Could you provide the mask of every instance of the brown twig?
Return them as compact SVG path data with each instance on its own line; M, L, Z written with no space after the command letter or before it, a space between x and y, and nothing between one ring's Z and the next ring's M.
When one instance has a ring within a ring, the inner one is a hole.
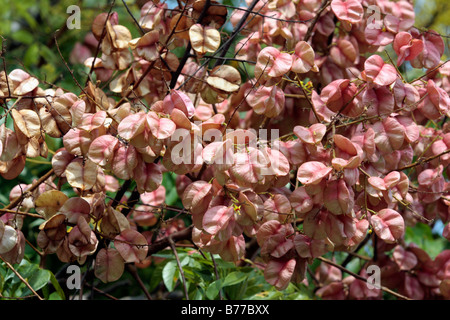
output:
M248 12L250 14L252 14L260 16L264 18L271 19L283 22L290 23L305 23L313 20L314 18L303 20L288 19L284 19L273 16L263 14L257 11L252 11L252 10L241 7L232 6L223 4L215 3L214 3L210 6L214 6L230 8L236 10Z
M122 185L116 194L115 198L110 203L112 208L115 209L121 202L121 200L131 184L131 180L125 180Z
M192 45L190 41L189 41L186 48L183 56L181 59L176 71L172 74L172 78L170 83L169 86L170 89L174 89L177 82L179 76L188 59L190 56L190 52L192 48ZM211 2L210 0L206 0L205 4L199 17L196 22L197 23L201 23L204 18L205 17L210 6ZM175 31L176 27L174 27Z
M22 281L39 300L44 300L31 286L14 268L10 263L3 259L4 258L0 256L0 258L6 265L9 269L13 271L18 278Z
M164 249L169 246L170 246L169 237L165 237L165 238L155 242L148 246L148 255L151 255L160 251ZM175 233L170 236L172 241L177 242L177 241L188 240L192 239L192 230L193 226L192 225L181 231Z
M180 274L184 290L186 300L189 300L189 298L187 286L185 277L183 269L181 265L174 241L172 239L170 235L169 234L168 239L169 243L172 250L175 256L175 257Z
M360 119L340 124L341 125L336 125L336 128L346 127L354 124L358 124L358 123L375 119L379 118L383 116L388 116L393 113L397 113L406 109L410 109L410 108L414 107L424 100L428 95L428 93L425 93L419 100L411 104L385 113L374 115L375 116L364 117Z
M137 89L141 83L150 72L153 68L157 60L158 59L151 61L148 67L147 68L133 86L125 92L125 94L116 104L114 108L118 108L123 102L125 102L129 95ZM177 27L183 15L182 16L181 14L176 23L168 37L166 41L165 45L161 46L160 51L159 49L158 55L161 56L161 55L168 45L172 37L175 33ZM185 11L187 6L183 6L183 12Z
M131 11L128 6L124 0L122 0L122 2L124 5L128 13L131 17L139 29L141 33L141 35L144 35L145 33L144 29L142 28L136 19L133 15Z
M16 198L5 207L2 209L11 209L17 206L22 200L25 195L26 194L33 192L34 190L54 173L54 169L52 168L34 183L26 190L26 193L23 193L20 196Z
M322 285L315 275L314 274L309 266L308 265L307 270L308 274L310 275L314 283L317 287L321 287Z
M128 270L143 291L148 300L152 300L152 298L150 294L141 279L137 271L137 269L135 265L133 264L128 264L127 267Z
M249 23L255 18L257 13L263 9L267 3L266 1L258 10L258 12L251 11L250 7L253 9L256 4L259 0L254 0L250 5L247 11L242 17L236 26L233 30L232 33L225 43L219 48L213 56L206 56L207 60L191 75L188 75L184 82L177 87L178 91L182 87L198 72L213 59L217 60L215 63L214 68L220 64L220 61L230 60L234 60L236 58L226 58L225 56L229 49L234 39L245 26ZM250 21L246 21L250 13L256 14L248 20ZM234 109L233 116L236 111L238 109ZM229 118L232 119L232 117Z
M246 21L253 9L259 1L260 0L253 0L251 4L249 5L248 10L248 11L244 13L244 14L238 23L233 30L229 38L225 43L220 50L219 58L225 57L225 56L229 49L235 37L239 34L243 27L246 22ZM215 61L214 67L215 67L219 65L221 60L219 59ZM256 17L256 15L251 18L252 19ZM260 10L262 9L261 7Z
M230 116L225 127L223 127L222 132L223 133L225 132L232 120L235 114L239 109L244 102L245 102L247 98L251 93L254 89L256 85L259 81L263 75L268 65L269 61L268 61L263 70L256 81L254 85L253 83L251 90L248 90L245 95L241 100L239 104L235 107Z
M63 56L60 50L60 48L57 39L56 34L55 32L54 39L56 47L61 59L63 62L66 68L69 72L72 78L76 84L85 95L89 97L89 96L84 89L80 84L74 75L72 70L70 68Z
M331 122L327 124L327 130L325 135L327 135L331 130L335 130L335 124L341 114L353 101L366 87L366 84L365 84L352 96L350 100L345 103L340 109Z
M20 215L27 216L40 219L42 219L44 218L40 215L26 212L13 210L7 209L0 209L0 216L1 216L7 213L17 214Z
M309 104L312 111L318 123L321 123L321 121L318 115L310 98L307 94L302 85L299 83L299 87L300 87L308 103ZM298 77L296 77L298 82L301 82L300 81Z
M56 35L55 34L54 38L57 49L58 52L66 68L69 72L72 78L83 94L94 104L100 109L106 112L107 114L114 122L119 123L116 118L112 115L110 114L109 110L107 110L95 100L92 96L88 94L84 88L83 88L74 75L72 70L70 68L63 56L60 50L59 45L57 41Z
M447 150L439 154L423 159L417 159L417 161L411 164L391 171L401 171L415 167L419 165L421 165L428 162L440 157L448 153L450 153L450 149Z
M318 257L319 260L335 267L361 281L368 283L367 279L351 271L340 265L335 263L332 261L322 257ZM406 300L411 300L411 299L396 292L384 286L379 286L379 289L390 294L395 296L398 298Z
M1 53L0 55L3 62L3 67L5 75L5 78L8 90L8 95L11 95L11 90L9 82L8 74L7 72L6 63L4 55L6 51L5 44L4 44L6 40L2 37L4 36L0 36L2 39L2 48Z
M33 246L29 240L25 238L26 243L40 256L43 257L45 254L37 249L35 246Z
M218 272L218 270L216 262L214 257L212 253L210 253L211 259L213 263L214 269L216 280L216 281L220 279ZM219 299L222 300L223 300L222 291L223 290L219 290Z
M100 51L100 47L104 37L105 37L106 33L106 26L112 11L112 7L113 8L115 4L115 0L112 0L108 14L105 20L104 26L103 27L101 36L97 45L95 53L93 57L94 57L92 64L89 71L88 76L85 83L85 86L87 86L91 75L94 70L95 62L97 58L97 56Z
M328 0L324 0L319 10L315 15L315 17L308 29L304 39L304 41L308 41L312 35L312 32L320 17L322 13L328 6L328 5L332 2Z
M127 200L127 206L124 207L121 212L124 216L127 216L133 208L136 203L137 205L138 199L139 201L140 194L137 189L138 188L135 188L128 199Z
M112 300L119 300L119 299L103 291L88 283L84 284L89 288L96 292L97 292L108 298Z
M427 76L444 65L448 62L450 61L450 60L447 60L445 61L441 64L440 64L423 75L417 78L410 81L409 82L409 83L413 83L420 80L425 77Z

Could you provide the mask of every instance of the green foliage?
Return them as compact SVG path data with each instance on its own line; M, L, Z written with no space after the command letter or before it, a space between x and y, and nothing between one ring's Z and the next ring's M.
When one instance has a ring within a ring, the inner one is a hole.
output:
M312 299L312 293L304 284L296 285L291 283L287 289L283 291L278 291L271 285L266 282L262 270L256 267L248 266L236 266L235 264L222 260L218 255L214 255L214 260L218 269L215 270L213 260L191 249L177 249L181 266L182 266L190 299L199 300L219 300L220 294L224 300L299 300ZM153 255L153 257L166 259L157 265L152 273L150 284L150 290L154 290L160 282L163 282L168 291L180 291L184 296L180 273L172 251L167 250Z
M417 223L414 227L407 227L405 234L405 243L414 243L430 255L431 258L433 259L441 252L446 249L450 249L450 243L440 236L432 233L431 227L429 225L421 223Z
M448 17L450 13L450 3L446 0L436 0L432 1L416 1L417 12L420 14L416 14L416 26L434 30L442 33L447 34L448 32Z
M57 300L64 300L65 296L64 292L52 272L45 269L40 269L38 264L32 263L26 259L23 259L20 264L13 267L21 276L35 291L42 290L44 299ZM27 297L33 294L23 281L10 269L3 263L1 263L0 274L0 291L1 295L4 299L13 298L20 298Z
M38 1L30 0L13 1L9 0L0 0L0 34L3 38L1 41L6 50L6 63L8 72L20 68L30 73L43 82L56 85L77 94L81 91L76 85L59 54L55 45L54 37L56 36L63 58L68 62L72 50L77 42L83 42L85 36L91 29L92 22L99 13L108 11L110 1L98 1L86 0L75 2L71 0L61 0L57 1L43 0ZM74 4L80 6L81 29L66 30L66 21L72 13L67 13L67 8ZM130 29L134 38L140 34L123 6L116 3L114 11L118 12L120 17L126 17L120 23ZM80 64L70 65L74 75L82 84L87 76L86 68ZM138 17L138 10L133 13Z

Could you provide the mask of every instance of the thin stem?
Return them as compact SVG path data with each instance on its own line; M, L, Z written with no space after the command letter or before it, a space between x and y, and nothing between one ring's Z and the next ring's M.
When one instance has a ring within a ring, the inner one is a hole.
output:
M396 70L398 75L400 76L403 81L405 81L405 80L402 74L399 70L396 64L394 63L387 50L384 50L386 54L388 57L388 58L393 66L394 66Z
M110 114L109 110L107 110L100 104L90 95L85 90L78 81L74 75L72 70L70 68L63 56L60 50L58 42L55 34L54 38L58 53L66 68L69 72L72 78L81 91L86 97L87 98L100 109L106 112L107 114L114 122L118 123L120 122L116 120L114 116Z
M5 75L5 78L7 86L8 91L8 95L11 95L11 87L10 89L9 79L6 66L6 62L4 57L5 51L6 53L5 42L6 42L5 38L2 37L4 36L0 36L2 39L2 49L1 56L3 63L3 67Z
M203 58L210 59L216 59L228 61L234 61L244 63L254 64L258 63L256 61L252 61L243 59L228 57L217 57L209 55L204 55Z
M3 259L4 258L0 256L0 258L6 265L9 269L13 271L13 272L30 290L39 300L44 300L31 286L14 268L11 264Z
M39 164L50 165L52 164L51 161L44 161L38 160L27 158L26 161L32 163Z
M126 180L122 185L116 194L116 195L111 204L111 206L114 210L120 203L122 198L128 189L131 184L131 180Z
M436 70L443 66L444 65L448 62L450 61L450 60L446 60L446 61L432 69L428 71L428 72L421 76L417 78L410 81L409 82L409 83L413 83L420 80L425 77L432 73Z
M312 279L316 286L320 287L321 285L321 284L312 271L308 265L307 270L308 274L310 275Z
M106 27L107 21L108 21L112 11L112 7L113 8L115 4L115 0L113 0L111 3L109 11L105 20L104 26L103 27L101 36L97 45L93 60L89 71L88 76L85 83L85 86L87 86L91 75L94 70L95 62L100 51L100 47L104 37L105 37L106 33Z
M393 113L397 113L403 110L408 109L414 107L424 100L428 95L428 93L425 93L418 101L413 103L413 104L405 106L401 108L388 112L368 117L366 117L356 120L338 125L337 124L336 128L346 127L350 125L357 124L361 122L367 121L379 118L383 116L387 116Z
M411 164L391 171L401 171L418 166L419 165L426 163L442 156L448 153L450 153L450 149L447 150L439 154L423 159L424 160L419 159L415 162Z
M177 82L177 80L182 70L191 54L190 53L192 46L191 42L189 41L184 54L180 61L180 62L176 71L172 74L172 78L169 87L170 89L174 89ZM197 23L201 23L201 22L206 15L211 3L211 1L210 0L206 0L205 4L199 17L196 22ZM176 27L173 28L176 29Z
M189 300L189 298L187 286L185 277L183 269L180 262L178 254L176 249L175 244L170 235L168 238L168 239L170 246L171 247L174 254L181 277L184 290L186 300Z
M354 252L358 252L360 249L366 245L370 238L370 234L367 234L363 241L360 243L354 251ZM341 265L343 266L341 267L346 267L346 266L355 256L351 254L350 255L350 251L349 254L346 258Z
M337 264L332 261L322 257L318 257L319 260L333 266L350 275L358 279L367 283L369 283L367 279L353 272L338 264ZM390 294L395 296L401 299L407 300L411 300L411 299L396 292L395 292L388 288L384 286L379 286L379 289Z
M331 2L328 0L324 0L319 10L315 15L314 19L309 27L305 36L304 41L308 41L312 35L312 32L320 17L322 13L328 6Z
M1 216L7 213L17 214L20 215L32 217L32 218L43 219L42 215L30 213L16 210L4 209L0 209L0 216Z
M63 56L60 50L60 48L56 37L56 33L55 32L54 39L56 47L61 59L63 62L66 68L69 72L72 78L76 84L80 89L86 96L89 96L84 89L80 84L74 75L72 70L70 68Z
M216 281L220 279L218 272L218 270L216 262L214 257L212 253L210 253L211 259L213 263L214 269L216 280ZM222 300L223 300L222 291L223 290L219 290L219 299Z
M144 29L143 29L133 15L128 6L124 0L122 0L122 2L124 5L128 13L131 17L139 29L142 35L146 34L145 33Z
M260 0L253 0L251 4L249 5L248 9L249 10L244 13L242 17L232 32L229 38L226 42L221 49L221 52L219 56L220 58L225 57L225 56L229 49L234 39L240 32L246 22L247 19L254 8L259 1ZM214 67L218 66L220 63L220 59L219 59L215 62ZM256 18L256 15L252 17L252 20L255 16Z
M264 129L270 120L270 118L266 116L265 116L262 122L259 127L259 129Z
M360 259L367 261L371 261L373 259L367 256L361 255L355 252L350 252L352 251L348 252L348 254Z
M140 287L143 291L148 300L152 300L152 298L150 294L141 279L137 271L137 269L135 265L134 264L131 264L127 265L127 268L130 273L136 281Z
M373 252L373 261L377 261L378 259L378 238L375 232L374 232L372 236Z
M19 197L15 198L11 203L2 209L11 209L18 205L17 204L21 202L23 198L26 194L29 194L34 191L34 190L54 173L54 169L52 168L34 183L33 183L31 187L26 190L26 193L22 193Z
M130 212L136 203L138 202L140 195L137 189L138 188L135 188L128 199L127 200L127 205L124 209L123 207L122 211L121 211L124 216L127 216Z
M169 238L170 237L167 237L155 242L148 246L148 254L149 256L164 249L165 248L170 245ZM191 240L192 238L192 233L193 225L190 226L183 230L170 235L171 240L174 242L185 240Z
M285 97L288 98L301 99L305 99L308 98L304 95L296 94L291 94L285 93Z
M40 257L44 256L44 253L40 251L35 247L31 244L29 240L25 238L26 243L40 256L42 256Z
M213 6L217 6L229 8L236 10L248 12L248 13L260 16L264 18L271 19L283 22L290 23L305 23L313 20L313 18L305 20L284 19L272 16L266 15L259 12L248 9L241 7L237 7L223 4L215 3L214 3L210 5Z
M308 103L309 104L312 111L318 123L321 123L321 121L314 107L310 98L307 94L300 82L300 81L297 74L296 77L296 78L299 83L299 87L300 87Z
M119 299L101 290L90 284L86 283L86 285L87 287L92 289L94 291L99 293L108 298L112 300L119 300Z
M442 138L438 135L436 135L433 139L433 140L429 142L427 146L426 146L422 152L418 157L418 159L422 158L429 149L437 139Z

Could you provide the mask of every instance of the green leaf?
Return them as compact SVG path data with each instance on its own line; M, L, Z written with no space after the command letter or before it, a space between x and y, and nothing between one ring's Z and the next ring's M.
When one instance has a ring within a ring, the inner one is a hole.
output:
M40 52L42 56L47 62L51 63L53 62L54 64L55 59L59 58L58 57L49 47L45 46L41 46L40 51Z
M234 285L242 282L246 280L248 276L248 274L246 273L235 271L236 272L232 272L226 276L226 277L223 284L224 287Z
M0 191L0 203L7 203L9 202L9 198L6 196L6 192L4 193Z
M30 9L28 6L18 6L14 9L16 9L16 12L14 12L23 18L24 18L31 28L34 29L38 27L38 24L34 17L27 11Z
M261 300L273 300L282 298L285 295L282 292L274 290L273 290L269 292L268 296L264 299Z
M65 294L59 283L53 273L51 273L50 280L56 291L50 295L50 300L65 300ZM53 294L57 294L59 298L60 299L52 299L52 295L55 295Z
M203 297L203 291L202 289L198 289L194 291L193 296L191 294L190 298L193 300L204 300Z
M149 291L153 291L159 284L162 280L162 271L164 264L160 263L162 264L158 264L154 270L152 272L150 277L149 290Z
M222 278L211 283L206 291L206 295L208 299L213 300L216 298L219 293L219 292L222 287Z
M65 300L65 298L61 297L59 293L57 292L53 292L51 295L50 293L49 300Z
M191 258L189 261L189 267L193 268L194 269L200 269L202 268L202 264L194 258Z
M22 278L26 280L31 287L36 291L41 289L45 287L50 280L53 275L49 270L40 269L38 265L30 263L27 259L23 259L17 268L15 268ZM32 294L31 290L12 272L5 277L5 281L9 282L11 286L11 296L24 296Z
M45 223L45 219L36 219L31 222L30 222L29 226L30 230L33 228L40 226L44 221Z
M189 256L184 257L182 260L180 256L180 260L181 259L180 263L182 267L183 267L189 264L191 259Z
M4 282L5 284L4 280L4 276L1 271L2 271L0 268L0 292L1 294L3 292Z
M428 224L418 223L413 227L406 227L405 238L406 243L413 242L429 254L432 259L433 259L441 252L445 249L445 240L438 236L433 236L431 228Z
M36 291L41 289L49 283L51 276L51 272L48 270L40 269L36 269L33 273L29 279L28 277L28 282L32 288ZM32 294L28 287L27 287L25 291L21 294L23 295L27 295Z
M163 281L168 291L172 292L175 286L176 282L176 280L175 275L178 270L177 267L177 262L173 260L174 261L169 261L164 267L162 273L162 275Z
M219 255L214 255L214 257L216 261L217 267L220 269L235 269L236 267L234 263L225 261L221 259Z
M208 287L206 291L206 295L210 300L214 300L217 296L220 290L225 287L236 285L241 283L247 279L249 274L244 272L235 271L230 273L223 279L219 279L211 283ZM246 286L239 287L241 288L236 288L237 291L245 290ZM243 292L239 292L239 296Z
M178 194L176 190L176 188L171 188L166 197L166 201L167 205L174 205L178 199Z
M33 43L34 39L32 33L31 35L28 31L21 29L23 30L18 30L11 35L12 39L22 44L24 44L29 45Z
M48 286L44 286L42 289L43 296L44 300L49 300L50 291L49 290Z
M173 252L171 251L165 251L167 250L156 253L151 256L159 258L169 259L173 258Z
M30 45L26 51L24 57L23 62L26 67L30 67L37 64L39 60L40 56L39 51L39 47L38 43L34 43Z
M57 78L61 75L58 70L54 65L50 63L46 63L39 69L39 73L40 77L45 79L49 82L53 82L57 80ZM54 150L53 148L50 150Z
M215 279L214 276L214 271L211 269L202 269L196 271L196 275L202 280L200 280L202 284L202 282L209 283ZM183 270L185 269L184 267Z

